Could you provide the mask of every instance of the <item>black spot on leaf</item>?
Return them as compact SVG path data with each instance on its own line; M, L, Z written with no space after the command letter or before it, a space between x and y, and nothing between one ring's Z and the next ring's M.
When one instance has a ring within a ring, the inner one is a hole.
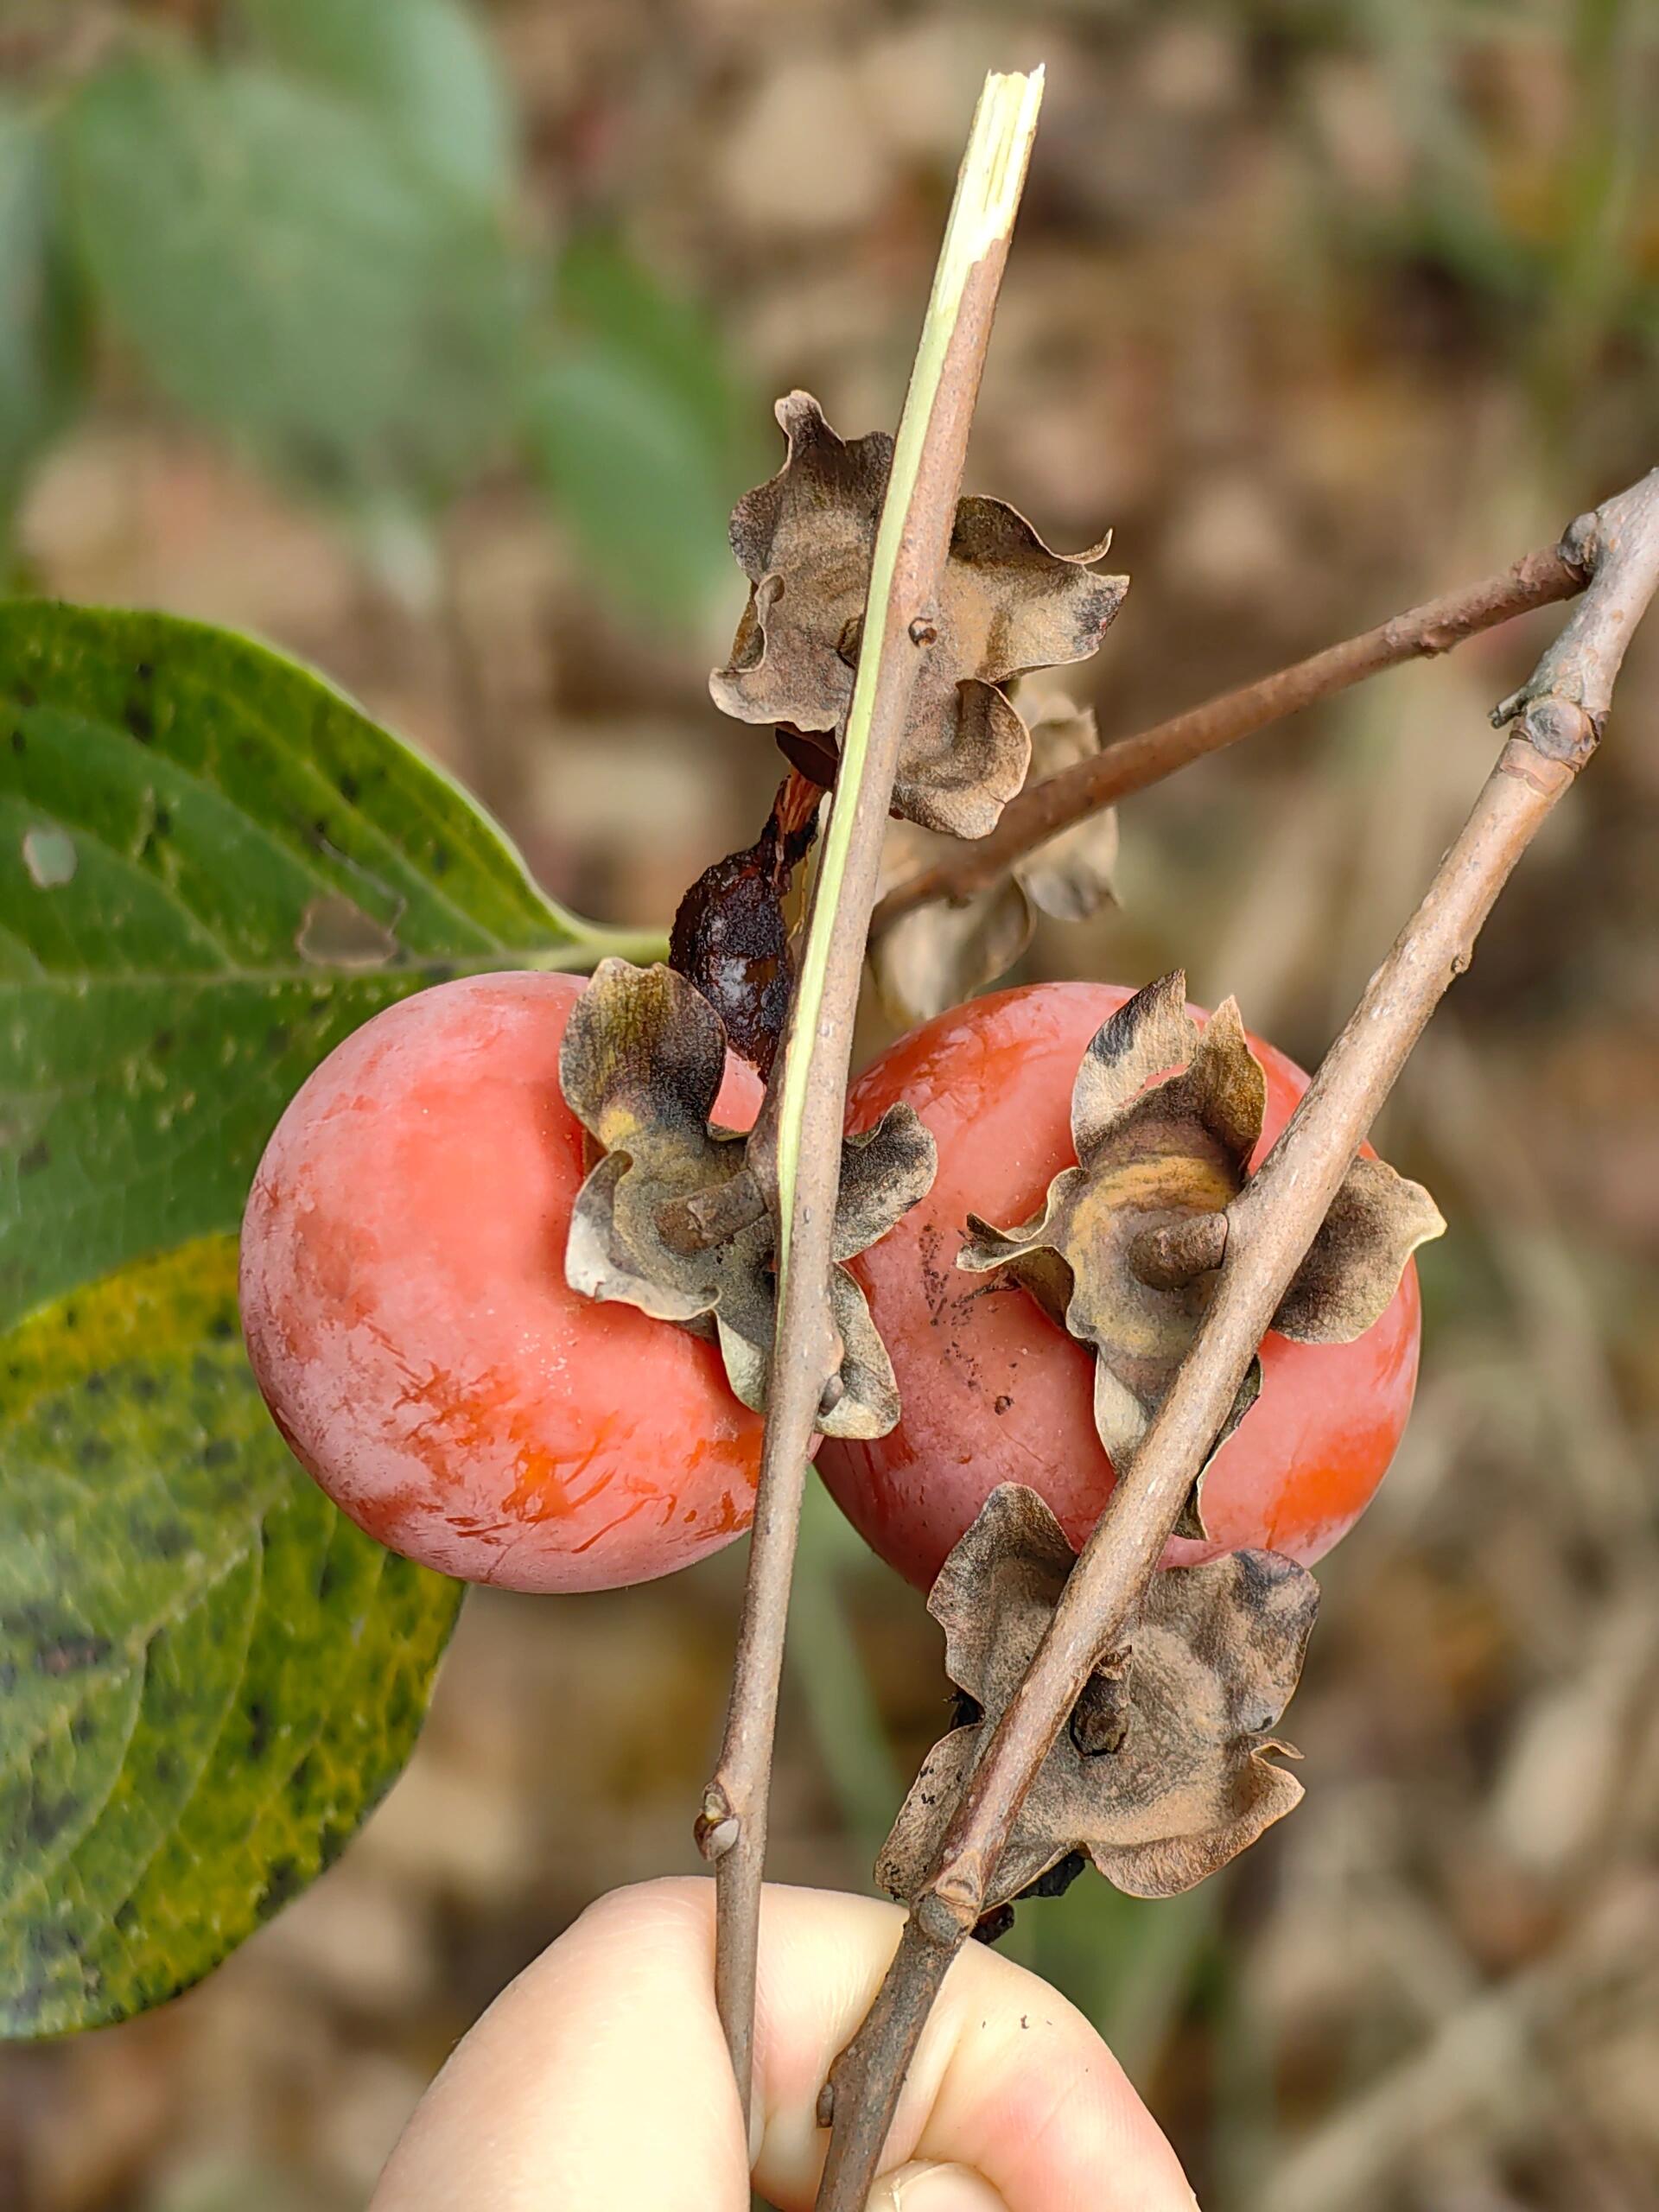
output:
M70 1633L39 1645L35 1652L35 1664L38 1672L54 1677L89 1670L100 1665L111 1656L113 1647L110 1638L92 1634Z
M262 1761L269 1749L273 1731L271 1717L269 1709L263 1700L256 1699L249 1702L246 1714L248 1727L248 1754L256 1764Z

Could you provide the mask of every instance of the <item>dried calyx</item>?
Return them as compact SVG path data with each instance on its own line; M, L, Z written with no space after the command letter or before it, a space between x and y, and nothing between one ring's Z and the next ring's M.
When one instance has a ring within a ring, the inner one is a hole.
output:
M562 1046L561 1084L566 1100L602 1152L575 1198L566 1254L566 1277L575 1290L600 1300L620 1300L717 1341L734 1395L756 1411L764 1409L775 1319L775 1211L759 1142L709 1122L724 1071L727 1040L720 1018L696 988L664 965L643 970L611 958L602 963L573 1010ZM934 1142L913 1111L893 1107L868 1135L843 1141L830 1293L842 1358L826 1393L818 1424L826 1434L864 1439L884 1434L897 1422L899 1402L891 1364L861 1292L843 1263L873 1243L927 1192L935 1169Z
M1074 557L1054 554L1014 508L992 499L960 499L936 607L911 628L912 643L921 657L893 789L893 811L925 827L966 838L987 835L1025 780L1031 751L1028 731L1002 687L1021 672L1082 660L1096 650L1128 589L1128 579L1095 572L1109 540ZM795 391L777 404L788 451L780 472L741 499L731 518L731 545L752 586L728 665L710 677L711 695L723 711L748 722L776 724L829 741L793 760L834 758L850 706L878 526L892 459L893 440L880 432L843 442L810 395Z
M1297 1684L1318 1604L1318 1585L1304 1567L1274 1554L1250 1551L1153 1575L1128 1648L1103 1657L1036 1776L983 1900L993 1915L1020 1896L1063 1887L1081 1853L1122 1891L1145 1897L1175 1895L1222 1866L1300 1800L1302 1787L1271 1755L1297 1755L1270 1733ZM894 1896L911 1900L925 1883L966 1782L1037 1650L1074 1562L1074 1552L1039 1494L1012 1484L995 1490L940 1571L927 1603L945 1631L947 1673L980 1710L977 1719L947 1734L928 1755L877 1861L876 1879Z
M1100 1028L1086 1052L1072 1093L1071 1125L1079 1164L1054 1178L1041 1214L1015 1230L999 1230L972 1215L957 1266L974 1271L1001 1270L1029 1290L1058 1323L1096 1351L1095 1422L1103 1446L1120 1471L1138 1446L1206 1310L1226 1249L1229 1208L1243 1189L1262 1130L1266 1082L1230 998L1200 1028L1185 1005L1185 976L1177 971L1144 988ZM1274 1331L1308 1343L1347 1343L1374 1325L1391 1301L1410 1253L1446 1227L1428 1193L1377 1160L1357 1159L1272 1321ZM1252 1370L1216 1449L1252 1403L1260 1377ZM1180 1532L1204 1534L1197 1486Z
M730 1047L766 1077L769 1076L782 1035L793 989L794 964L784 901L817 833L821 790L797 772L781 784L760 836L753 844L712 865L690 887L677 912L671 937L670 965L695 985L721 1016Z
M1001 881L961 901L938 900L905 914L871 946L871 969L884 1001L902 1020L924 1020L960 1002L1009 969L1029 946L1039 912L1059 921L1081 921L1113 899L1118 841L1116 810L1109 808L1068 828L1018 859ZM1094 714L1055 691L1033 700L1024 683L1016 695L1019 709L1028 718L1031 753L1028 783L1046 778L1100 751ZM944 845L938 834L900 821L889 829L883 855L883 889L932 865Z

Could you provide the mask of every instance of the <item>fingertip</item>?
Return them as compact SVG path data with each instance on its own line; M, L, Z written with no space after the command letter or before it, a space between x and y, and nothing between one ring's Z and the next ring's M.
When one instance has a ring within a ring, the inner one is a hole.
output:
M953 1964L910 2069L887 2145L887 2158L912 2168L899 2196L872 2200L884 2212L935 2212L921 2185L938 2192L938 2212L954 2212L946 2190L953 2189L970 2212L1192 2212L1193 2198L1176 2158L1128 2079L1089 2021L1047 1984L982 1946L969 1944ZM866 1898L768 1888L763 1930L756 2059L764 2119L756 2184L790 2211L811 2205L828 2139L814 2117L818 2087L866 2012L891 1959L904 1921L899 1909Z
M1193 2196L1173 2151L1115 2056L1084 2014L1039 1978L982 1946L969 1946L944 1983L936 2029L950 2042L933 2102L914 2147L921 2153L961 2160L986 2176L1012 2212L1192 2212Z

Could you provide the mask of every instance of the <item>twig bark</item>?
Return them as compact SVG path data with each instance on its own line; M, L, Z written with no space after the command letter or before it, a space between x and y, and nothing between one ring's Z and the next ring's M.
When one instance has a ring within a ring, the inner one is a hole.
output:
M1475 938L1519 856L1597 745L1628 639L1659 583L1659 469L1573 524L1563 541L1563 556L1589 577L1584 600L1529 681L1493 717L1515 726L1464 828L1268 1158L1229 1211L1229 1234L1213 1300L1189 1353L1071 1575L1045 1639L969 1780L875 2005L831 2073L830 2107L836 2119L818 2200L819 2212L860 2212L929 2007L915 1993L934 1988L980 1916L988 1887L1025 1795L1101 1654L1122 1643L1194 1479L1294 1271L1313 1240L1373 1119L1444 991L1470 965Z
M864 638L793 1007L764 1115L777 1185L779 1312L760 1484L725 1738L697 1822L698 1840L716 1872L716 1999L744 2110L750 2109L755 1970L772 1758L790 1586L808 1453L826 1383L840 1363L827 1293L853 1021L899 750L945 561L989 330L1042 93L1040 73L988 78L969 140L899 428L873 562Z
M870 925L873 939L920 905L966 898L1000 881L1015 861L1064 829L1169 776L1186 765L1375 674L1412 659L1433 657L1520 614L1570 598L1583 588L1586 573L1567 543L1529 553L1502 573L1411 608L1372 629L1108 746L1102 752L1034 785L1010 803L991 836L960 845L931 867L895 885L880 901Z

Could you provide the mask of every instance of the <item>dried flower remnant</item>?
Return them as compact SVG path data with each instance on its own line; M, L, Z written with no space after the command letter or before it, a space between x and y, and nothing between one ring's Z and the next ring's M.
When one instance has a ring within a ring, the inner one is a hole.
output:
M1003 686L1025 671L1079 661L1095 652L1128 591L1128 578L1095 572L1110 539L1074 556L1054 554L1015 509L993 499L960 499L936 611L912 637L922 658L893 788L893 812L922 826L963 838L986 835L1027 777L1031 739ZM788 447L782 469L738 502L730 524L732 548L752 587L728 665L709 678L715 703L737 719L840 738L850 705L875 540L893 454L893 439L880 432L845 442L830 428L815 398L798 391L779 403L776 412Z
M717 1341L733 1390L747 1406L764 1410L775 1320L775 1222L754 1141L709 1123L724 1069L728 1039L719 1016L693 984L662 964L644 970L613 958L601 963L573 1012L562 1045L561 1084L568 1103L603 1151L576 1197L566 1250L566 1277L575 1289L600 1300L620 1300ZM831 1306L843 1354L819 1417L825 1434L868 1438L887 1433L899 1418L893 1369L861 1290L843 1263L876 1241L927 1191L935 1168L933 1141L912 1109L896 1107L867 1135L844 1141L833 1249Z
M1029 946L1039 912L1064 922L1084 919L1113 899L1119 833L1116 810L1109 809L1075 824L1021 856L999 882L960 901L939 900L907 912L871 945L871 968L882 998L900 1020L928 1020L979 990L1013 967ZM1093 713L1057 693L1042 698L1031 709L1023 686L1017 696L1020 710L1030 714L1031 761L1028 782L1036 782L1099 752L1100 741ZM906 821L892 825L884 851L883 885L885 889L931 866L950 841Z
M696 987L721 1016L730 1046L764 1077L769 1076L782 1035L793 989L794 967L783 901L816 836L820 789L797 772L781 784L760 836L753 844L712 865L688 890L674 918L669 964Z
M1054 1178L1041 1214L1008 1232L974 1217L957 1264L971 1271L1002 1270L1030 1291L1058 1322L1096 1353L1094 1415L1101 1441L1120 1472L1138 1446L1208 1306L1225 1249L1228 1208L1243 1188L1262 1128L1266 1082L1230 998L1200 1028L1185 1007L1184 976L1176 971L1146 987L1102 1025L1085 1054L1072 1095L1071 1124L1079 1164ZM1273 1319L1275 1331L1307 1343L1346 1343L1363 1333L1387 1309L1411 1252L1446 1227L1427 1192L1376 1160L1356 1160ZM1251 1372L1216 1447L1248 1409L1259 1377ZM1204 1533L1196 1491L1181 1533Z
M1119 1889L1142 1897L1176 1895L1218 1869L1300 1802L1302 1787L1271 1755L1297 1755L1270 1732L1294 1691L1318 1605L1318 1586L1306 1569L1275 1554L1250 1551L1153 1575L1128 1649L1109 1655L1095 1670L1036 1777L983 1900L993 1915L1046 1878L1063 1887L1071 1853L1084 1853ZM948 1676L979 1707L979 1718L944 1736L928 1755L877 1861L876 1879L896 1897L912 1899L925 1883L967 1781L1042 1640L1076 1556L1047 1505L1035 1491L1010 1484L996 1489L943 1566L927 1602L945 1631Z

